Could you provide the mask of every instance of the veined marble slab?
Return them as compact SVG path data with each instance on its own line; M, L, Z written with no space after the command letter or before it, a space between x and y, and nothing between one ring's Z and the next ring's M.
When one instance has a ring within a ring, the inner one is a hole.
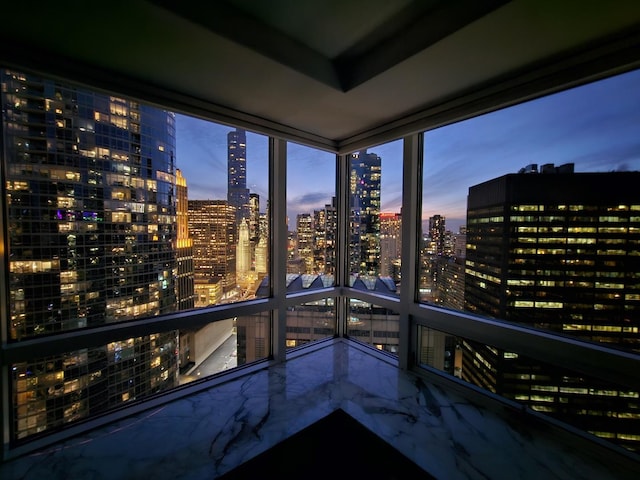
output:
M289 361L241 377L61 442L44 450L0 464L1 480L136 479L213 479L259 454L339 408L346 412L434 476L443 480L468 479L609 479L640 478L640 464L601 461L575 443L553 434L553 429L505 410L485 408L455 392L426 381L423 377L398 369L394 362L345 340L334 340L322 348L303 350Z

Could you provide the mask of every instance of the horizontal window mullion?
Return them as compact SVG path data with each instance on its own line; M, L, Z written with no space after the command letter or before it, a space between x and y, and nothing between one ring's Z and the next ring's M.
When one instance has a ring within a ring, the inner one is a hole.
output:
M57 355L86 348L102 346L108 343L119 340L175 330L184 330L198 328L210 323L238 316L247 316L273 309L275 305L275 299L269 298L236 304L226 304L214 307L175 313L131 321L110 324L98 327L60 333L8 344L4 346L2 354L2 364L10 364L26 361L38 357Z
M371 293L356 289L345 287L341 288L341 294L344 296L375 304L378 306L393 310L398 310L400 303L400 297L391 297L379 294Z
M637 389L640 385L640 355L610 348L551 333L474 315L416 303L411 306L410 311L414 324L421 325L508 351L524 355L608 381L615 382Z
M293 293L286 296L286 303L287 307L297 305L308 302L320 300L326 298L334 298L340 295L340 288L336 287Z

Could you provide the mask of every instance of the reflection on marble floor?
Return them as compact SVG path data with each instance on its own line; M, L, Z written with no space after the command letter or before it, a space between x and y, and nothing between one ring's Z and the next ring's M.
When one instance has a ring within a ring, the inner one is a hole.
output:
M501 408L484 408L443 387L427 382L421 377L399 370L392 361L345 340L335 340L279 365L247 375L70 439L36 453L10 461L0 466L1 479L212 479L253 457L339 408L346 412L438 479L603 479L640 478L640 467L637 463L608 459L604 450L601 457L583 448L584 440L568 441L547 426Z

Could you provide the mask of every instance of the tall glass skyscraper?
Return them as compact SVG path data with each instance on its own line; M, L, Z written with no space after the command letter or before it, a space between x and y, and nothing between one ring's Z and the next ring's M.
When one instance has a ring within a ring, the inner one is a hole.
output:
M361 151L350 156L350 196L351 202L349 263L350 273L369 275L380 275L380 223L381 159L377 154Z
M249 197L249 191L247 187L246 146L246 131L237 129L228 133L228 187L227 196L228 204L236 209L235 218L237 228L243 219L250 220Z
M176 311L176 226L175 123L174 114L127 99L88 91L70 85L14 71L1 70L4 156L8 225L10 311L9 340L14 341ZM15 438L21 438L57 427L136 398L177 385L176 331L130 339L13 365L12 390L15 402Z

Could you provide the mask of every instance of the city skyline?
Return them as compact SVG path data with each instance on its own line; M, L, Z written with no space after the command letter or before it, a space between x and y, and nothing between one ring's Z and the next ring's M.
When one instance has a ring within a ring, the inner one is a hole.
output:
M529 164L574 163L576 172L586 172L640 169L640 139L635 130L640 118L640 71L633 71L428 131L425 135L423 190L423 221L434 215L445 216L447 230L457 231L465 222L466 200L469 187L508 173L514 173ZM190 199L226 199L227 133L234 128L178 114L176 118L177 165L187 179ZM287 174L288 209L290 219L299 213L311 213L314 208L322 208L336 194L332 187L336 181L327 175L327 158L332 159L334 154L289 142L289 165L303 164L303 168L290 168ZM402 174L402 140L397 140L366 149L382 158L381 212L400 213ZM264 199L268 194L268 137L247 131L247 187ZM208 184L209 175L220 182ZM261 211L267 203L261 201Z

